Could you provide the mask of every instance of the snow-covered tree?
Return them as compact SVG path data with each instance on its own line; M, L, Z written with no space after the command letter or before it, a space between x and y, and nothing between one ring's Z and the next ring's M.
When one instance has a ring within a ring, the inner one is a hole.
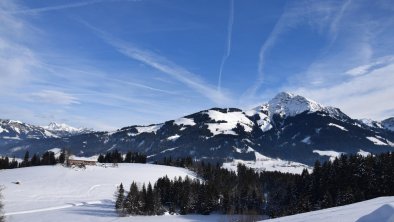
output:
M123 214L124 216L124 199L125 201L124 188L122 183L121 183L118 188L115 194L116 200L115 204L115 208L118 214L122 216Z

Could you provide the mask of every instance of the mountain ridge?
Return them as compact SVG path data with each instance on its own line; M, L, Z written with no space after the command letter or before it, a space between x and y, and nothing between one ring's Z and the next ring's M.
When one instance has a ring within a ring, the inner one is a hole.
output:
M280 93L270 101L252 109L243 111L237 108L214 108L197 112L174 120L170 120L163 123L144 126L131 125L111 132L103 131L97 131L74 135L67 135L59 137L29 138L0 146L0 153L10 155L22 155L27 149L33 153L40 152L57 147L69 148L74 154L85 156L103 153L116 149L123 151L131 150L145 153L152 161L161 159L166 156L180 157L189 156L199 159L228 161L235 160L254 161L261 155L271 158L299 162L303 164L312 165L315 160L327 160L341 153L370 153L391 152L394 148L394 133L386 128L378 128L369 126L357 119L353 119L345 114L339 108L327 107L301 96L288 93Z

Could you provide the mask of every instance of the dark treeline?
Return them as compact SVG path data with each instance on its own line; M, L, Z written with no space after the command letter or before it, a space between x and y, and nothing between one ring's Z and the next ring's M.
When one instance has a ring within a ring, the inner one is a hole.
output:
M219 164L213 165L200 162L193 162L187 168L195 171L200 180L187 178L176 178L172 180L166 177L160 178L153 186L149 184L139 189L134 182L128 191L118 190L116 206L119 213L123 215L158 215L166 211L184 214L194 213L203 214L209 214L213 212L228 214L268 215L272 217L277 217L344 205L381 196L394 195L394 154L387 153L374 156L363 157L359 155L345 156L336 159L332 162L316 163L312 174L306 170L300 175L275 172L264 172L258 173L242 165L238 166L237 173L222 169Z
M192 157L181 157L174 159L171 157L164 157L162 161L155 161L154 163L156 164L170 166L180 167L185 168L189 168L196 164L193 161Z
M108 152L104 155L100 154L97 161L100 163L146 163L147 158L146 155L143 154L138 152L130 152L132 151L127 152L124 158L123 157L122 153L117 150L115 150L111 152Z
M38 154L34 154L30 159L30 155L28 151L26 151L26 152L23 159L20 163L13 158L10 160L7 156L5 157L1 157L0 160L0 169L10 169L24 167L36 166L45 165L54 165L58 163L64 163L65 159L65 154L63 150L58 158L55 157L55 153L51 151L47 151L40 156Z
M303 172L301 176L296 177L294 182L275 190L271 193L268 206L272 216L280 216L305 212L349 204L374 198L382 196L390 196L394 195L394 153L379 154L381 155L363 157L359 155L353 155L349 156L343 155L332 162L325 162L321 164L317 161L311 174L306 171Z

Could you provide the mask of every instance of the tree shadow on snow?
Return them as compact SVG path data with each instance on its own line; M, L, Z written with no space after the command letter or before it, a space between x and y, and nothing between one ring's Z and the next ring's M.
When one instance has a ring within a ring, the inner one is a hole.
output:
M102 203L92 204L88 204L80 206L73 207L68 209L68 211L74 214L84 215L102 217L116 217L117 215L114 209L114 202L110 200L103 200Z

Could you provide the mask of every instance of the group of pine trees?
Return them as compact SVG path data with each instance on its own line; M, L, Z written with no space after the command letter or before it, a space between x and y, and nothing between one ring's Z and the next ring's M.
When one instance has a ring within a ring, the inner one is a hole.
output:
M100 154L97 161L100 163L146 163L147 158L146 155L143 154L138 152L130 152L132 151L127 152L124 158L123 159L123 154L117 150L115 150L111 152L108 152L104 155Z
M122 182L119 186L115 195L116 197L115 208L117 213L122 216L131 215L162 215L165 211L161 203L161 202L157 187L152 188L152 184L148 183L147 188L144 183L141 190L139 190L137 185L134 181L131 185L129 190L126 195Z
M321 163L317 161L311 174L306 170L300 175L276 172L257 172L242 165L238 165L237 173L222 169L219 164L214 165L202 162L194 162L186 168L195 171L199 179L179 178L171 180L166 177L158 179L153 187L149 184L147 188L138 189L137 185L133 182L129 191L119 190L116 203L117 211L124 215L152 215L161 214L165 211L183 214L195 213L200 214L209 214L213 212L229 214L268 215L272 217L278 217L348 204L381 196L394 195L394 154L387 153L379 155L363 157L359 155L342 156L332 161Z
M328 161L322 164L317 161L311 174L305 171L299 176L285 187L276 190L270 196L270 213L275 216L280 216L305 212L349 204L374 198L381 196L394 196L394 153L385 153L380 155L363 157L359 155L351 155L349 156L343 155L332 162Z
M36 166L45 165L54 165L58 163L64 163L65 159L65 152L63 149L58 157L55 157L55 153L51 151L47 151L40 156L38 154L34 154L30 159L30 156L29 151L26 151L23 160L19 163L14 157L10 160L7 156L5 157L1 157L0 160L0 169L10 169L24 167Z

